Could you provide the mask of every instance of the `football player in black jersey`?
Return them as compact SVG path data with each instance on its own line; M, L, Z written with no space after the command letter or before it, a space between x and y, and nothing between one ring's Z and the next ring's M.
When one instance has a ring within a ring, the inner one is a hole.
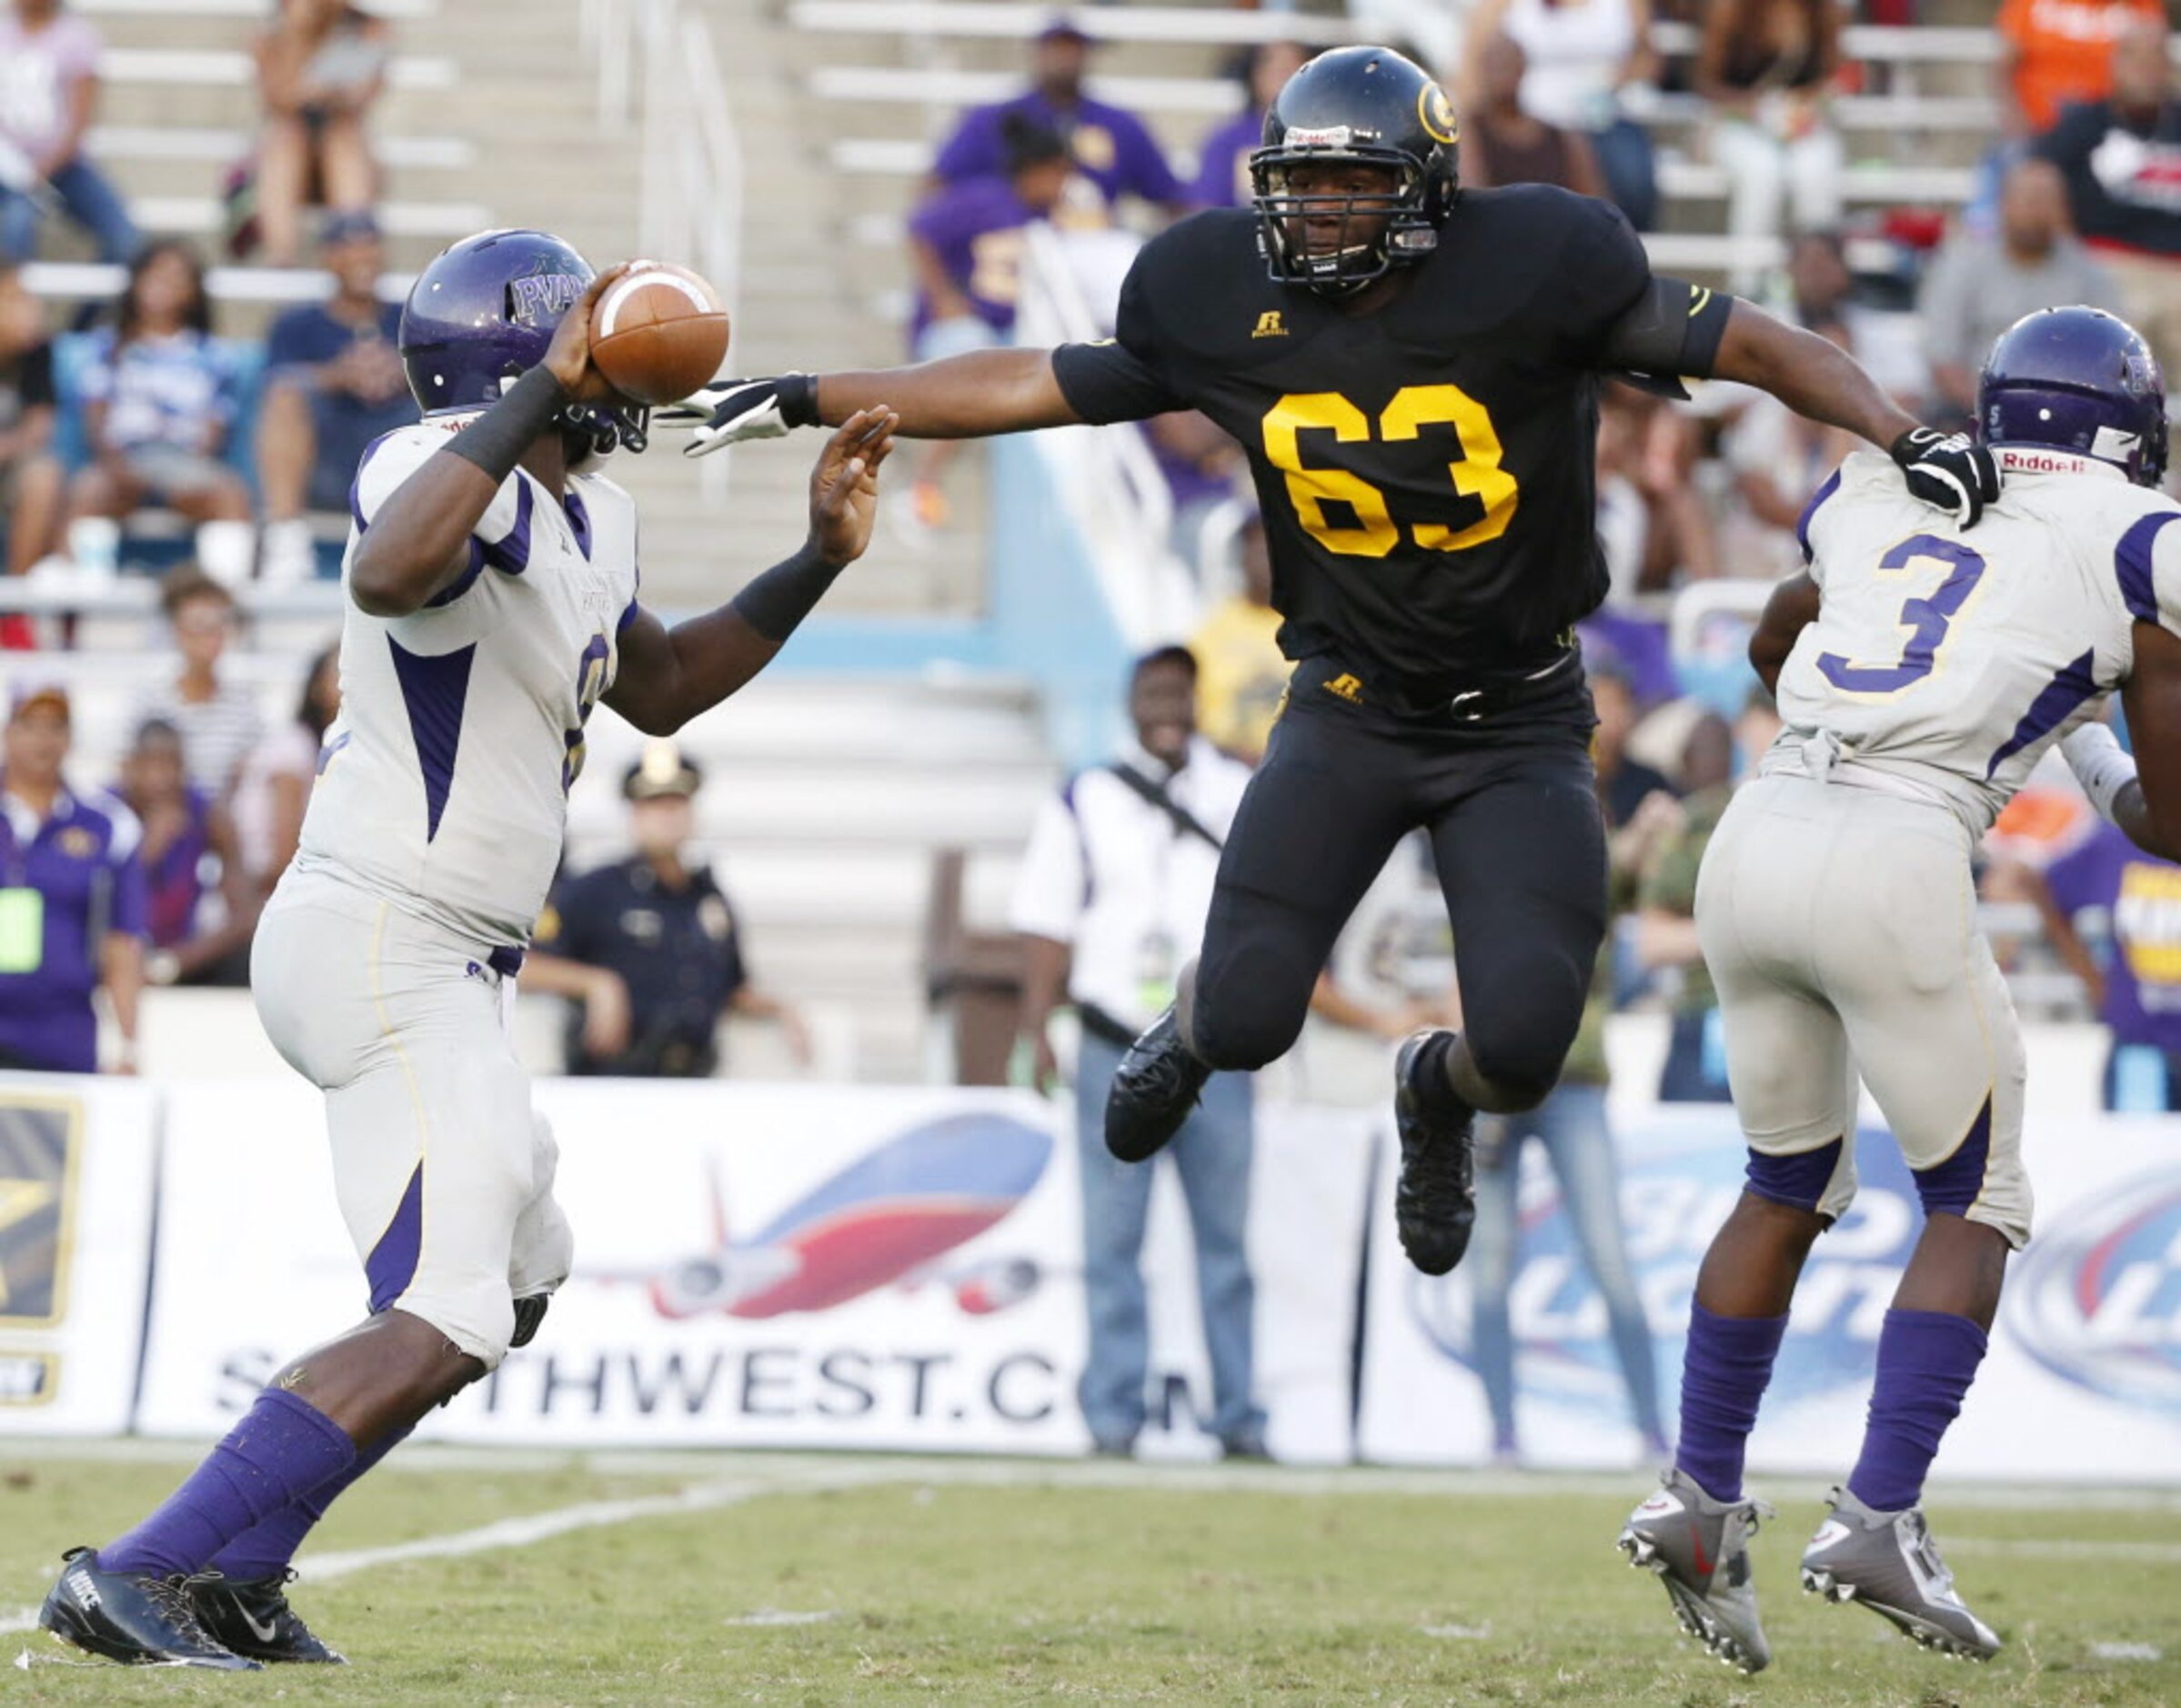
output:
M1474 1112L1526 1110L1551 1090L1575 1034L1605 921L1605 854L1587 744L1593 719L1572 626L1601 603L1608 579L1593 528L1596 402L1602 375L1628 375L1678 393L1678 377L1722 377L1764 388L1800 413L1888 447L1915 493L1971 522L1999 490L1995 466L1981 447L1919 427L1843 351L1732 297L1653 274L1639 239L1611 205L1543 186L1459 191L1454 115L1441 87L1398 53L1362 45L1326 52L1298 71L1275 100L1252 163L1253 206L1187 217L1143 247L1124 285L1114 341L978 352L908 369L725 382L654 422L694 427L693 452L889 405L908 437L955 437L1202 410L1247 449L1268 532L1282 648L1296 664L1287 702L1227 842L1199 960L1182 975L1179 1002L1137 1041L1113 1083L1105 1137L1116 1157L1147 1160L1173 1135L1211 1071L1257 1070L1292 1046L1336 934L1402 835L1429 829L1457 943L1465 1028L1411 1039L1397 1064L1399 1235L1417 1268L1444 1274L1465 1251L1472 1217L1470 1128Z

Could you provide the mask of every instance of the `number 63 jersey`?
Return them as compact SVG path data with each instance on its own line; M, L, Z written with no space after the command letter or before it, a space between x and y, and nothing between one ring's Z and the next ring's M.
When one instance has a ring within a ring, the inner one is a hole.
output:
M1143 247L1124 285L1112 343L1063 346L1052 356L1055 377L1074 412L1093 424L1201 409L1248 454L1266 528L1282 649L1290 658L1335 655L1372 689L1380 677L1416 697L1448 694L1556 658L1566 629L1602 600L1608 580L1594 532L1597 374L1607 334L1650 283L1643 245L1611 206L1546 186L1463 192L1444 220L1432 255L1397 272L1402 288L1372 314L1352 314L1306 288L1269 279L1251 212L1217 209L1181 221Z
M475 943L526 945L562 851L568 791L583 765L585 720L616 678L619 634L637 611L637 516L632 499L615 484L593 474L569 477L565 505L520 468L503 484L472 532L466 571L426 608L404 617L378 618L347 602L341 648L342 711L327 733L299 842L296 869L325 871ZM365 452L351 493L352 526L343 580L378 509L465 422L457 417L432 418L381 437Z
M2088 718L2133 669L2133 623L2142 619L2181 631L2181 510L2163 494L2131 485L2117 467L2064 451L2001 447L2004 493L1968 530L1908 497L1888 457L1857 452L1817 490L1799 528L1821 600L1819 618L1803 630L1778 679L1778 705L1785 728L1764 768L1767 773L1845 765L1949 806L1975 836L1989 827L2053 741Z

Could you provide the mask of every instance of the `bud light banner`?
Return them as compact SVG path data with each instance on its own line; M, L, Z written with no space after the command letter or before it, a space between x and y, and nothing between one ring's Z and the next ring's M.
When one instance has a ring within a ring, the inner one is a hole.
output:
M2058 1128L2033 1121L2025 1153L2037 1200L2035 1238L2013 1261L1990 1351L1939 1463L1947 1475L2181 1481L2181 1122L2089 1116ZM1633 1396L1648 1351L1661 1413L1671 1434L1691 1292L1705 1247L1739 1194L1746 1154L1731 1108L1641 1104L1621 1113L1614 1130L1626 1277L1602 1290L1541 1143L1525 1146L1514 1251L1505 1291L1513 1372L1513 1458L1545 1467L1613 1467L1648 1462ZM1750 1453L1754 1470L1799 1473L1844 1472L1856 1455L1883 1318L1923 1225L1913 1180L1882 1126L1867 1125L1856 1137L1860 1192L1851 1211L1813 1248ZM1494 1317L1476 1311L1475 1284L1492 1267L1485 1235L1453 1276L1432 1281L1409 1268L1399 1249L1388 1201L1373 1226L1359 1442L1363 1458L1398 1463L1479 1463L1502 1450L1484 1376L1494 1365Z
M745 1445L1075 1453L1090 1445L1075 1398L1086 1340L1077 1153L1061 1109L1023 1093L950 1089L778 1088L703 1082L564 1080L540 1082L536 1099L560 1144L557 1193L574 1228L577 1258L535 1341L422 1427L443 1439L577 1445ZM217 1433L286 1360L360 1320L367 1289L335 1203L321 1098L301 1083L171 1086L159 1253L138 1428L149 1433ZM1253 1251L1312 1251L1312 1262L1262 1280L1257 1311L1261 1379L1274 1447L1293 1458L1337 1461L1352 1456L1348 1395L1368 1144L1326 1145L1308 1124L1291 1140L1262 1138L1250 1241ZM1152 1315L1146 1452L1209 1452L1210 1386L1193 1321L1196 1280L1178 1206L1155 1201L1145 1266Z
M134 1396L151 1236L158 1100L152 1090L131 1082L54 1075L0 1074L0 1434L112 1434L126 1429Z

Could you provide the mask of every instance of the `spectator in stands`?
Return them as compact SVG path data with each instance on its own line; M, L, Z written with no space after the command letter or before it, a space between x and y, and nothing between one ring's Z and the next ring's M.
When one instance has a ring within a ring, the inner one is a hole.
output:
M2071 236L2065 184L2057 168L2045 159L2026 158L2015 163L2005 179L1998 234L1988 238L1958 232L1934 260L1925 277L1918 306L1939 410L1952 426L1975 414L1977 375L1996 337L2026 314L2056 304L2086 304L2120 313L2119 298L2108 272Z
M137 859L138 826L126 807L106 796L76 796L63 775L71 739L70 698L59 686L31 684L15 688L0 743L0 1068L91 1074L98 1070L96 991L106 990L121 1041L120 1070L134 1072L146 909L143 870Z
M137 853L146 885L149 950L144 966L151 985L196 984L241 987L248 984L248 949L261 898L253 889L244 867L232 819L217 799L187 781L180 732L170 723L155 718L140 726L122 763L119 797L137 819L142 838Z
M1752 776L1782 726L1776 710L1763 688L1753 688L1730 734L1714 715L1707 714L1693 728L1684 755L1682 822L1662 838L1643 872L1637 893L1636 956L1645 968L1677 974L1679 985L1658 1095L1664 1101L1728 1101L1724 1048L1715 990L1704 963L1694 918L1698 869L1736 780Z
M2118 829L2100 819L2083 841L2051 865L2041 879L2026 866L2015 869L2046 922L2046 932L2061 959L2082 979L2086 996L2109 1034L2102 1091L2105 1109L2123 1113L2181 1112L2181 868L2143 852ZM2076 927L2078 918L2102 922L2103 960L2092 955Z
M161 588L161 604L182 659L180 674L141 693L133 707L130 724L136 728L154 718L172 725L180 732L188 782L216 799L226 799L245 758L263 738L262 720L254 693L246 686L222 678L219 666L236 623L234 596L194 566L186 564L168 573Z
M1611 659L1585 660L1597 722L1593 738L1593 756L1600 800L1609 831L1633 823L1644 803L1655 794L1673 799L1673 787L1662 773L1630 755L1626 745L1642 715L1633 684L1625 670Z
M1695 74L1697 90L1714 107L1710 136L1712 156L1729 176L1729 235L1745 242L1776 235L1781 229L1782 204L1787 202L1794 229L1828 226L1839 217L1844 149L1827 112L1828 89L1839 67L1839 8L1835 0L1716 0L1706 16ZM1754 259L1740 256L1732 270L1736 290L1749 291L1763 270Z
M2009 136L2024 137L2049 131L2068 105L2102 101L2112 88L2112 57L2117 36L2131 21L2164 25L2164 0L2003 0L1994 25L2002 41L1996 80L2004 126Z
M1612 584L1608 600L1616 608L1625 607L1641 594L1668 589L1685 580L1709 579L1721 573L1712 517L1694 476L1699 451L1698 424L1692 416L1667 407L1663 397L1611 381L1602 388L1598 447L1598 532Z
M231 803L243 864L259 895L266 897L295 855L304 813L328 733L340 704L339 648L337 643L324 649L311 661L295 720L272 731L252 748L240 770Z
M1178 214L1185 205L1184 193L1149 129L1131 113L1088 96L1081 88L1090 46L1090 37L1065 18L1050 22L1037 36L1031 51L1032 88L1011 100L969 110L936 157L932 177L940 185L1006 171L1004 123L1009 114L1019 114L1060 135L1070 146L1078 171L1097 191L1108 207L1131 194Z
M563 883L538 924L538 949L524 964L524 988L571 999L566 1045L567 1071L575 1075L709 1078L719 1066L717 1030L727 1014L777 1021L796 1060L809 1063L809 1034L798 1010L752 983L735 914L708 866L692 859L693 803L702 775L668 740L653 741L623 779L634 855Z
M1727 558L1744 576L1783 576L1798 572L1804 562L1797 529L1810 496L1859 444L1853 435L1794 414L1768 394L1754 397L1722 437L1722 457L1733 476L1738 505L1726 519ZM1853 354L1857 347L1846 325L1839 321L1819 321L1809 328Z
M2167 373L2181 372L2181 203L2173 191L2181 176L2181 101L2176 101L2164 20L2133 20L2120 32L2112 52L2112 90L2105 100L2068 107L2035 151L2058 166L2066 180L2075 226L2113 273L2130 322L2145 336Z
M1462 169L1464 183L1480 188L1515 183L1546 183L1586 196L1603 196L1604 185L1586 136L1541 120L1525 110L1520 100L1527 66L1523 49L1510 36L1502 33L1487 38L1478 50L1477 91L1464 117Z
M1205 738L1222 751L1253 768L1261 759L1292 670L1276 640L1282 620L1271 606L1271 562L1261 517L1252 512L1239 531L1241 586L1211 609L1188 646L1198 665L1199 726Z
M0 261L0 516L7 538L7 572L22 575L51 552L57 538L65 482L64 469L53 448L56 407L51 346L45 334L42 310L13 265ZM30 645L28 626L20 617L0 617L0 649Z
M1190 200L1201 206L1233 207L1249 206L1252 191L1248 165L1250 154L1261 146L1264 114L1281 87L1311 57L1310 49L1293 42L1277 41L1257 45L1243 65L1246 103L1242 111L1212 129L1201 145L1198 173L1190 192Z
M251 513L248 487L221 456L236 414L232 375L210 335L210 306L200 263L192 249L176 240L146 246L132 264L113 327L102 330L81 377L85 434L95 459L75 474L66 506L72 525L87 517L119 523L146 503L164 502L194 523L246 522Z
M11 14L0 17L0 260L20 262L35 254L37 221L45 211L61 211L89 234L103 262L126 262L136 253L140 239L119 196L85 155L83 146L97 104L100 40L93 26L79 17L63 15L61 0L13 0Z
M1068 145L1055 129L1021 112L1006 112L998 122L1005 150L1003 174L966 178L946 185L926 198L908 221L910 256L918 289L911 327L913 357L920 363L1008 343L1017 314L1025 227L1054 215L1075 171ZM941 439L924 447L908 495L914 520L926 528L943 527L948 516L941 478L961 449L962 441Z
M1207 522L1237 497L1248 464L1237 442L1199 410L1168 412L1146 420L1141 426L1168 487L1171 509L1169 540L1172 550L1193 571L1201 571L1202 536Z
M400 306L376 295L385 256L376 220L368 211L332 213L322 228L321 255L336 287L328 299L287 310L274 323L266 345L267 380L256 442L265 518L260 577L276 584L306 579L315 571L315 552L307 511L345 513L350 486L365 449L379 436L417 417L397 347Z
M1116 1161L1104 1145L1104 1109L1111 1079L1133 1037L1172 1000L1176 978L1198 949L1221 849L1250 773L1197 735L1195 658L1182 647L1166 647L1139 658L1131 676L1129 706L1136 739L1112 762L1080 774L1040 811L1024 858L1010 911L1027 954L1023 1023L1042 1088L1059 1080L1049 1022L1062 1001L1072 1001L1082 1025L1074 1090L1082 1197L1089 1351L1079 1397L1097 1451L1125 1455L1146 1422L1148 1325L1140 1258L1154 1170ZM1253 1285L1244 1248L1252 1142L1251 1087L1248 1074L1216 1074L1166 1154L1177 1167L1194 1235L1205 1340L1215 1392L1211 1428L1231 1456L1262 1457L1265 1416L1253 1397Z
M1649 42L1653 11L1648 0L1483 0L1470 14L1462 73L1457 80L1457 94L1465 119L1480 105L1486 79L1483 64L1485 44L1503 33L1521 48L1529 68L1521 82L1521 108L1537 122L1586 138L1608 194L1640 231L1656 226L1658 205L1653 149L1645 127L1620 109L1621 90L1656 80L1657 60Z
M377 173L366 127L369 110L383 89L391 43L386 22L343 0L282 0L277 16L256 44L257 79L265 116L256 163L254 204L266 261L276 266L294 266L301 256L304 208L316 203L336 211L364 211L377 199Z

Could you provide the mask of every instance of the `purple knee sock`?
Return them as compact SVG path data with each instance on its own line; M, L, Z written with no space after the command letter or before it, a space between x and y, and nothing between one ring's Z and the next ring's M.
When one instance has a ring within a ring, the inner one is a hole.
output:
M1886 1313L1878 1344L1875 1377L1862 1452L1847 1485L1853 1494L1874 1511L1895 1512L1915 1505L1944 1433L1957 1413L1988 1345L1985 1332L1967 1318L1940 1312L1894 1309Z
M274 1576L286 1571L303 1541L338 1496L364 1476L412 1432L408 1427L387 1434L370 1447L358 1452L351 1464L227 1543L209 1563L229 1580L251 1582Z
M348 1468L357 1457L354 1444L337 1424L307 1402L281 1389L266 1389L252 1408L172 1496L133 1531L97 1551L103 1570L167 1576L201 1572L229 1542Z
M1715 1501L1739 1502L1747 1436L1753 1429L1788 1320L1787 1316L1746 1319L1718 1316L1694 1303L1683 1367L1680 1432L1674 1464Z

